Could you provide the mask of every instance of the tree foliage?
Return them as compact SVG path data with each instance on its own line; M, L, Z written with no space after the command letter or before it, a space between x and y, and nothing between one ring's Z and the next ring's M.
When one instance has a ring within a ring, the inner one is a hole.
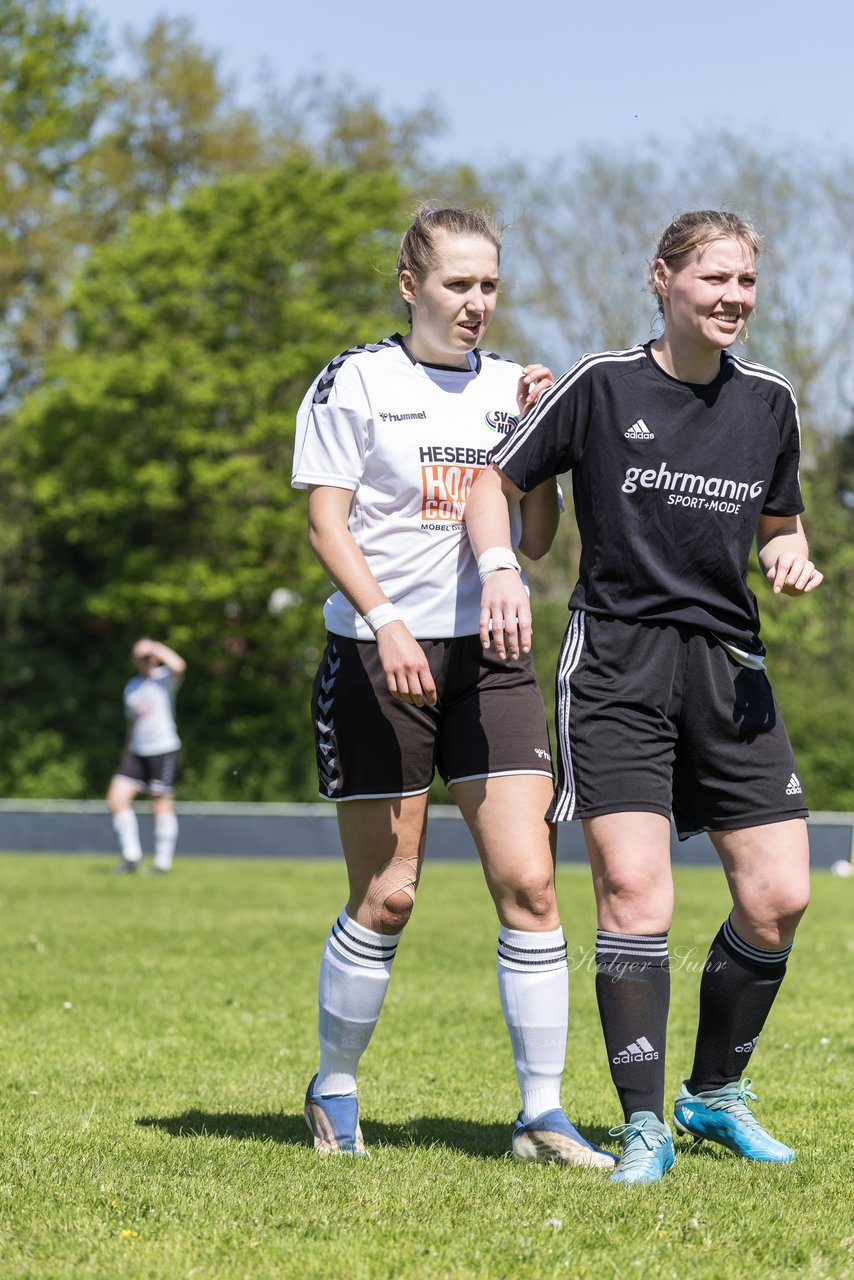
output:
M62 287L80 230L75 211L81 188L81 168L105 94L105 49L81 15L69 16L52 0L7 0L0 11L0 405L6 393L24 390L37 376L41 354L56 338L62 312Z
M118 696L130 642L141 631L164 637L186 656L191 666L181 708L194 795L254 798L304 793L313 769L307 710L307 683L322 643L320 605L329 586L306 544L304 502L289 489L295 411L307 385L334 353L360 340L373 340L392 325L390 277L379 267L393 260L406 200L394 177L323 168L297 158L263 177L227 179L193 193L180 207L136 218L114 243L93 254L71 298L71 343L50 357L45 383L16 414L12 439L19 468L31 489L39 536L34 552L37 586L29 603L29 636L40 635L17 676L17 699L42 731L62 720L61 733L73 742L80 732L81 690L89 691L86 758L79 767L81 786L101 788L119 744L121 713ZM268 604L275 589L286 588L291 606L272 614ZM65 697L45 705L42 696L46 672Z
M558 373L586 350L626 346L655 332L655 309L643 276L660 229L682 207L731 207L752 216L768 241L747 355L782 369L796 385L802 410L807 529L826 583L810 600L773 599L754 566L772 674L815 808L854 807L854 744L848 719L854 559L851 552L854 262L848 229L854 186L854 159L744 143L726 134L696 139L686 148L583 151L487 176L470 163L440 164L431 150L444 122L431 103L386 116L356 84L310 79L270 90L259 106L245 109L185 20L160 18L144 35L130 36L121 74L91 17L59 0L6 0L0 11L0 785L8 795L98 794L114 764L122 727L119 697L130 643L143 629L163 636L191 661L180 709L188 748L183 793L198 798L309 798L316 794L307 710L309 681L323 640L320 604L329 587L305 544L305 500L289 488L294 409L310 380L336 352L399 325L392 270L398 233L421 201L486 205L510 224L501 268L509 287L489 344L521 360L546 359ZM548 692L578 556L571 510L550 556L533 567L539 671Z

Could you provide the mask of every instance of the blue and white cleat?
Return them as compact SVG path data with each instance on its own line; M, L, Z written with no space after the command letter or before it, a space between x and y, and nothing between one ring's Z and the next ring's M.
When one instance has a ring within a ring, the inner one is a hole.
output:
M345 1154L355 1156L367 1156L358 1119L358 1104L356 1094L322 1096L313 1094L312 1090L317 1078L316 1074L309 1083L305 1098L304 1115L308 1128L313 1134L315 1150L321 1154Z
M659 1181L674 1163L675 1155L672 1137L668 1126L650 1111L638 1111L631 1114L627 1122L609 1131L612 1136L623 1136L623 1153L616 1170L608 1180L619 1183L651 1183Z
M516 1160L541 1162L555 1162L576 1166L614 1169L617 1159L610 1153L587 1141L568 1120L561 1108L555 1108L542 1114L526 1124L522 1123L522 1112L515 1122L512 1138L512 1155Z
M772 1137L751 1112L747 1100L756 1100L756 1095L751 1090L752 1080L746 1077L739 1083L732 1083L713 1090L690 1094L685 1081L677 1097L674 1110L674 1120L677 1133L694 1135L698 1140L707 1138L750 1160L782 1163L794 1161L796 1156L792 1149Z

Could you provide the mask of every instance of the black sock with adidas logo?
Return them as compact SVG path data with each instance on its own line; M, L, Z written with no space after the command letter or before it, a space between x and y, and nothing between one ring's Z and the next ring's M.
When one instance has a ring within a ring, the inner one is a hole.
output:
M612 1077L626 1120L634 1111L650 1111L663 1121L665 1045L670 992L670 974L666 935L624 935L598 930L596 940L596 994Z
M688 1088L691 1094L714 1089L739 1080L744 1073L785 974L791 946L775 951L766 951L749 944L737 934L728 918L714 939L704 967L700 988L700 1011L694 1062Z

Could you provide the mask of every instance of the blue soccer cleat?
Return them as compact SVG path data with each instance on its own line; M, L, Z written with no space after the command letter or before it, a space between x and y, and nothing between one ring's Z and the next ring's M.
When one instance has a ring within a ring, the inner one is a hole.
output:
M713 1090L690 1094L685 1081L677 1097L674 1110L674 1120L677 1133L694 1135L698 1140L707 1138L750 1160L782 1163L794 1161L796 1156L792 1149L772 1137L751 1112L746 1099L756 1100L756 1095L751 1090L752 1080L746 1077L738 1084L732 1083Z
M312 1090L317 1078L316 1074L309 1083L305 1099L304 1116L309 1129L313 1134L315 1150L321 1154L345 1154L355 1156L366 1156L366 1152L358 1119L358 1104L356 1094L322 1096L313 1094Z
M555 1108L542 1114L526 1124L522 1123L522 1112L515 1123L512 1138L512 1155L517 1160L540 1162L555 1162L576 1166L614 1169L616 1162L616 1157L587 1141L568 1120L561 1108Z
M672 1137L668 1126L649 1111L638 1111L631 1114L627 1122L609 1131L612 1136L623 1136L623 1153L615 1171L608 1180L619 1183L650 1183L659 1181L674 1163L675 1155Z

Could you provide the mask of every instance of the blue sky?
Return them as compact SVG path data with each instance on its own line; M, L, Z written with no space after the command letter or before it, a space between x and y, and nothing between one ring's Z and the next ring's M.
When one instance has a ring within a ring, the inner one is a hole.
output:
M851 67L854 8L844 0L742 0L737 4L700 4L687 0L659 0L649 5L614 0L581 6L569 0L522 4L499 0L487 5L461 4L454 0L407 5L335 0L265 0L68 0L69 8L84 6L105 20L114 46L124 26L143 33L158 15L188 17L200 43L219 54L222 71L238 80L243 100L253 99L261 66L283 88L302 75L323 71L332 84L348 78L376 97L385 114L429 103L439 108L449 126L435 149L439 157L485 165L512 158L539 163L589 144L624 147L653 137L676 144L699 132L726 129L751 139L850 151L854 136L854 77Z

